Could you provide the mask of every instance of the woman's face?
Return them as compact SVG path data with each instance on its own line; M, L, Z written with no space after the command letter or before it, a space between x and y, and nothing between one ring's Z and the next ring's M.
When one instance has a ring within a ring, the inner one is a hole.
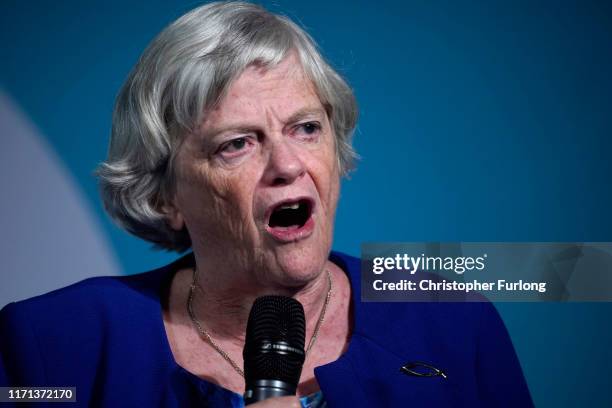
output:
M331 247L333 224L339 188L339 171L335 151L335 140L326 111L319 99L311 82L306 78L296 57L290 54L278 65L268 69L254 66L247 68L233 83L224 99L215 109L207 113L197 132L187 135L177 154L175 196L168 212L171 225L178 229L185 225L189 231L196 254L207 266L246 273L248 278L261 284L272 283L295 286L309 282L322 271Z

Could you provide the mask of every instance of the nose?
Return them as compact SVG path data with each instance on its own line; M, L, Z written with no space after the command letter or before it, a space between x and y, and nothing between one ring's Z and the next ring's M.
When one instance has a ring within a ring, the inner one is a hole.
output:
M267 164L265 169L263 178L265 183L272 186L279 185L287 185L292 183L305 173L305 167L295 147L291 145L291 142L284 138L279 140L275 140L270 146L270 150Z

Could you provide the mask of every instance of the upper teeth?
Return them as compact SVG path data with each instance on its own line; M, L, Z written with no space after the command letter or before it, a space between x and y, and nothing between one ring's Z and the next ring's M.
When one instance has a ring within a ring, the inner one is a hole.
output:
M280 209L292 209L294 210L299 208L299 203L295 202L297 203L281 205Z

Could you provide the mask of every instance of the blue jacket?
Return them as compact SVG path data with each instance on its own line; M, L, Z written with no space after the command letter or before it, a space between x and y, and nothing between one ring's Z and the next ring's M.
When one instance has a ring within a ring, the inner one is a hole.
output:
M41 296L8 305L0 311L0 386L76 386L77 406L139 407L240 406L242 402L239 395L197 377L176 364L166 336L162 319L162 310L172 276L179 269L193 263L193 256L186 256L168 266L146 273L132 276L93 278ZM360 264L358 259L334 251L329 258L346 271L351 281L353 297L354 327L348 350L337 361L317 368L314 373L329 407L524 407L533 405L509 336L494 307L488 303L361 303L360 298ZM442 370L448 376L420 377L406 375L399 370L405 363L418 361L427 363Z

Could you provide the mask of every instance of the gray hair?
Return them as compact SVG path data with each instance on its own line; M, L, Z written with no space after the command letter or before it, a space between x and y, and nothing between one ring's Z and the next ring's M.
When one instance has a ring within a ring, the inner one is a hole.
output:
M327 110L336 139L337 157L341 174L346 175L353 167L356 155L352 147L352 136L357 118L357 105L352 91L345 81L324 61L311 37L292 21L283 16L273 14L256 5L240 2L216 2L197 8L184 15L167 27L150 43L129 75L117 97L113 114L111 138L107 160L100 165L97 171L105 209L118 224L135 235L152 242L158 247L181 252L191 247L191 240L186 229L177 232L169 226L160 207L170 199L173 189L173 161L176 151L184 136L197 127L206 111L220 102L232 82L250 65L275 66L291 51L296 52L306 75L313 82L320 100Z

